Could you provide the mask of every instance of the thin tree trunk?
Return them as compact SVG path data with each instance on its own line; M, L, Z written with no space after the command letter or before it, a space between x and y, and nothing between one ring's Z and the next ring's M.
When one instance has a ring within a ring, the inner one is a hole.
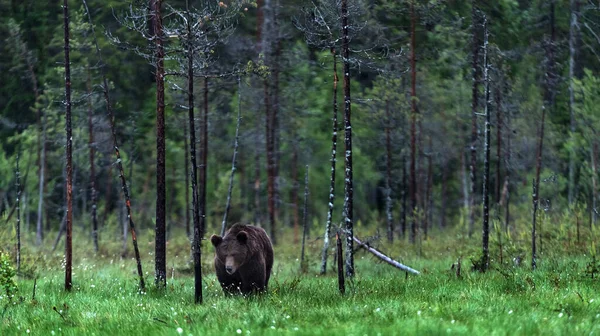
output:
M395 267L408 273L411 273L419 276L420 272L397 261L391 258L380 251L372 247L367 243L360 240L356 237L354 237L354 241L361 247L365 248L369 252L376 256L381 260Z
M327 267L328 252L330 241L331 229L335 196L335 192L337 145L338 113L337 91L337 87L339 79L337 75L337 63L336 50L332 47L331 52L333 60L333 100L332 109L333 113L332 120L332 145L331 156L330 185L328 199L328 208L327 219L324 237L324 243L322 253L320 274L325 274Z
M239 131L241 120L241 79L238 75L238 110L236 126L236 130L234 144L234 150L232 160L232 165L227 197L226 205L223 218L221 230L221 236L224 236L228 213L230 209L231 202L231 198L233 186L234 176L236 169L236 163L238 151L239 143Z
M260 141L260 135L259 131L260 127L260 118L256 117L255 142L255 151L254 164L255 168L254 189L254 207L255 205L254 214L254 221L255 225L260 225L261 219L260 194L260 188L261 184L260 175L260 153L259 149Z
M496 104L497 122L497 137L496 160L496 179L495 183L496 199L496 203L500 203L501 197L501 191L502 187L501 182L501 156L502 142L502 127L503 129L502 120L501 92L500 88L496 88L495 100Z
M21 187L20 182L19 159L19 154L17 154L16 161L16 190L17 194L16 201L16 210L17 214L16 227L16 238L17 242L16 255L16 260L17 272L21 271L20 270L21 260L21 220L20 209Z
M165 125L164 68L164 61L165 53L162 39L163 33L161 7L162 5L162 0L152 0L151 4L155 49L156 74L155 78L156 84L156 110L157 156L156 181L157 185L156 206L155 245L155 283L158 288L166 288L166 198L165 165L166 161L165 154Z
M533 205L532 232L532 269L536 269L537 264L536 257L535 244L536 216L539 205L539 185L542 162L543 145L545 120L546 110L553 108L555 91L554 54L555 29L554 24L554 11L555 7L554 2L550 2L550 40L547 44L546 49L546 64L544 101L542 107L542 113L540 125L537 153L536 168L536 173L534 182Z
M188 37L187 42L188 62L187 73L188 89L187 87L188 107L188 120L190 133L189 152L190 160L189 173L191 176L193 224L192 252L194 267L194 300L196 304L202 303L203 299L202 292L201 246L201 232L197 180L196 143L196 132L194 116L194 70L193 66L194 50L194 46L191 25L191 16L189 6L189 1L186 0L187 24L187 31Z
M402 188L401 193L402 205L400 223L401 229L400 227L401 236L402 238L406 237L407 221L406 223L407 203L407 191L408 183L406 165L406 154L402 153Z
M44 199L45 173L46 151L42 149L41 154L41 162L39 172L39 187L38 208L37 213L36 236L36 243L39 247L42 243L43 237L43 233ZM42 124L42 145L45 146L47 133L47 112L42 113L44 116Z
M537 196L538 198L537 191L538 181L534 178L532 185L533 212L532 225L531 239L532 259L532 263L531 265L533 270L535 270L537 266L537 262L536 239L536 218L538 207Z
M485 123L484 163L483 184L483 221L482 244L482 262L481 266L484 273L489 267L489 217L490 181L490 152L491 143L490 126L491 128L490 105L489 68L487 51L488 43L487 19L484 15L483 20L484 33L483 52L483 57L484 73L483 77L485 90L484 113L486 118Z
M105 67L101 67L103 82L103 89L107 113L111 129L114 150L117 159L116 163L120 173L121 183L127 209L127 215L129 222L129 227L135 252L135 256L140 284L140 290L145 291L145 286L140 255L137 240L134 223L131 214L131 203L128 189L124 173L116 135L115 121L110 100L109 88ZM103 65L104 64L97 40L93 23L89 9L86 0L83 0L83 4L85 8L92 31L92 34L97 55L98 55L99 64Z
M576 38L578 31L578 22L579 0L570 0L570 16L569 39L569 70L568 74L569 90L569 101L570 123L570 131L571 147L573 146L575 133L576 132L575 105L575 99L574 84L576 60L577 53ZM574 203L575 193L575 161L576 157L574 149L572 147L569 152L569 169L568 192L568 201L570 205Z
M305 244L308 231L308 198L309 192L308 183L309 179L308 175L309 171L309 167L310 166L306 165L305 176L304 200L303 217L303 234L302 238L301 257L301 272L307 272L307 266L305 263Z
M72 212L73 208L72 203L72 188L73 178L72 155L72 136L71 113L71 87L70 70L69 21L69 14L68 1L64 0L63 5L64 27L64 39L65 91L66 125L66 171L67 175L66 188L66 233L65 256L65 290L70 291L72 287Z
M269 80L265 79L263 82L264 90L265 122L266 168L267 166L267 206L269 226L269 232L272 243L277 244L276 226L275 217L275 159L274 146L275 110L274 105L273 88ZM262 52L265 57L265 63L273 69L277 66L274 61L273 42L273 34L277 31L274 24L275 18L274 11L269 0L265 0L263 8Z
M427 240L429 234L428 230L433 227L432 215L433 211L433 200L432 196L433 188L433 173L432 150L431 137L429 137L429 150L430 152L427 156L428 167L426 189L425 202L426 210L424 215L425 217L425 224L424 239Z
M338 284L338 288L341 294L344 295L345 293L345 281L343 269L344 261L343 263L343 258L342 241L340 236L340 232L338 231L336 235L336 248L337 264Z
M348 7L347 0L342 0L341 5L342 27L342 52L344 71L344 95L345 105L344 112L345 146L345 186L344 215L346 242L346 258L345 262L346 268L346 276L352 280L355 272L354 268L353 245L353 186L352 153L352 138L351 115L350 78L349 42L348 27Z
M392 243L394 234L393 229L392 203L391 192L392 194L391 185L391 162L392 158L391 153L392 152L391 145L390 126L391 128L391 117L389 107L389 99L386 102L386 125L385 129L386 139L386 209L387 231L387 237L389 242Z
M593 233L593 229L596 225L597 213L597 182L596 178L597 174L596 160L597 144L595 140L592 140L591 151L590 155L591 157L592 179L592 190L591 195L592 193L591 222L591 226L590 228Z
M88 102L88 124L89 142L90 176L89 180L92 206L91 216L92 218L92 236L95 253L98 253L99 248L98 243L98 229L96 195L95 179L96 181L95 172L95 151L94 132L93 117L92 94L92 90L90 70L88 64L87 71L87 80Z
M470 150L471 154L470 169L470 174L471 188L469 198L469 217L468 236L471 237L474 231L475 211L474 209L475 203L474 197L476 189L476 175L477 153L477 142L478 138L477 119L477 112L478 106L480 74L479 65L479 57L480 41L478 33L479 31L479 15L477 5L477 0L473 0L472 3L472 82L471 128L471 139Z
M446 212L448 196L448 173L449 167L448 169L448 164L444 164L442 168L442 180L441 191L440 214L440 228L443 229L446 227Z
M299 184L298 177L298 148L297 141L295 136L295 132L292 130L294 136L292 141L294 141L292 148L291 172L293 185L292 186L291 194L293 210L293 240L294 244L297 244L299 239L299 215L298 192L298 188Z
M273 97L272 112L272 142L273 152L274 198L274 216L276 222L279 218L280 196L279 183L280 179L279 172L280 159L281 155L280 146L280 134L279 111L279 81L280 69L281 41L279 37L278 14L278 10L279 6L276 4L275 8L274 23L274 29L277 35L275 43L275 51L272 77L273 79L272 91L271 93Z
M465 214L468 214L470 204L470 200L469 191L470 190L467 175L467 153L463 152L461 154L461 174L463 198L463 209L465 210Z
M508 235L510 224L510 207L511 183L510 179L511 171L511 136L512 132L511 117L510 111L506 110L506 123L507 127L506 136L506 142L505 165L505 175L506 173L505 182L506 188L505 221L504 225L505 227L505 231Z
M411 47L410 61L411 71L411 140L410 183L409 190L411 201L410 213L411 225L411 230L409 238L410 242L414 244L416 242L417 224L416 214L417 210L417 202L416 151L416 124L417 120L416 91L416 64L415 53L416 41L415 34L416 18L414 6L414 0L412 0L410 4L411 18L411 35L410 39Z
M199 202L200 224L200 239L203 239L206 228L206 222L207 212L206 208L207 178L207 167L208 137L208 77L204 77L203 96L204 99L203 104L203 110L201 130L201 149L200 172Z
M273 243L276 244L275 211L274 186L274 169L273 146L273 115L272 108L269 97L270 97L268 81L264 80L264 100L266 115L265 123L266 125L266 148L267 170L267 202L269 223L270 237Z
M186 121L184 119L183 123L184 137L184 164L185 186L185 225L186 235L189 239L191 233L190 230L190 207L189 190L190 186L189 175L189 152L187 151L188 145L188 129Z

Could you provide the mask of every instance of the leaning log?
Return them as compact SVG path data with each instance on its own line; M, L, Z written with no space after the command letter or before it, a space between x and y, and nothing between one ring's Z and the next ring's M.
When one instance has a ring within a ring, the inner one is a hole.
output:
M354 235L353 239L358 245L364 248L368 251L373 254L380 259L393 266L399 269L416 275L420 275L420 272L401 263L389 257L383 253L372 247L368 243L364 243L355 236Z

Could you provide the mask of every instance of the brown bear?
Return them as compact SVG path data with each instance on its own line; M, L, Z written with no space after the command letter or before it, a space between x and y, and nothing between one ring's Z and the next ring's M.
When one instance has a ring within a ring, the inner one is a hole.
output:
M225 293L236 293L249 294L255 292L259 292L266 291L268 284L273 264L273 249L270 239L264 229L259 227L250 225L235 224L225 233L224 237L216 235L211 235L211 241L215 248L215 257L214 262L217 278L221 285Z

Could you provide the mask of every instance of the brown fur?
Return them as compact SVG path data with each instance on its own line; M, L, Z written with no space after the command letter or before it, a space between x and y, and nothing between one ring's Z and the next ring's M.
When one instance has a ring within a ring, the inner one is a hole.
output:
M234 224L225 234L223 238L217 235L211 235L211 241L215 248L215 255L214 264L217 277L223 289L227 293L237 293L248 294L257 291L266 291L271 273L273 262L273 251L271 242L266 232L262 228L250 225Z

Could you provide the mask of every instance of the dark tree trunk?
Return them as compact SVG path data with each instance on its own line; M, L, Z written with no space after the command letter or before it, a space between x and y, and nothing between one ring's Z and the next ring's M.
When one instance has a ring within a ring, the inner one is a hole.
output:
M576 40L579 30L578 20L579 10L579 0L570 0L570 16L569 39L569 70L568 74L569 88L569 101L570 123L570 134L571 142L573 142L576 130L576 122L574 106L575 106L575 93L573 80L575 76L576 58L578 53ZM572 148L569 153L569 169L568 192L568 201L570 205L574 203L575 197L575 178L576 170L575 163L576 157L575 152Z
M596 226L597 212L597 178L596 180L597 174L596 158L597 148L597 142L593 139L590 150L591 165L592 171L592 189L591 193L592 197L591 210L591 220L590 231Z
M188 60L187 76L188 120L190 133L189 154L190 158L189 173L191 178L193 222L192 253L194 266L194 284L195 288L194 295L194 299L195 303L202 303L203 298L202 293L201 245L201 234L200 217L198 201L197 173L196 150L196 138L194 114L194 71L193 64L194 50L191 23L191 18L189 6L189 1L186 1L186 9L188 17L187 24L187 31L188 35L187 44Z
M343 254L342 241L340 236L340 232L338 231L336 235L336 251L338 282L338 288L341 294L345 294L345 281L343 269L344 262L343 261Z
M505 165L505 175L506 173L505 182L505 217L504 228L506 233L509 233L510 221L510 211L511 179L510 181L511 173L511 137L512 131L510 110L507 110L505 116L507 129L506 132L506 142Z
M495 183L496 199L496 203L500 203L501 199L501 192L502 188L501 181L501 164L502 136L502 130L503 126L502 121L501 91L500 88L496 88L495 92L496 92L495 96L497 119L497 137L496 160L496 179Z
M260 142L260 118L256 117L255 138L255 151L254 164L255 168L254 173L255 177L254 178L254 221L255 225L260 225L261 219L261 212L260 191L261 187L260 158L260 152L259 148Z
M491 126L490 109L489 69L487 50L488 42L487 19L484 15L483 21L484 31L483 54L484 62L484 75L485 99L484 104L485 114L485 126L484 161L483 184L483 221L482 244L482 258L481 271L485 272L489 267L489 214L490 184L489 180L490 176L490 149L491 143L490 128Z
M532 230L532 269L536 269L537 263L536 258L535 239L537 212L539 205L539 184L542 165L542 160L545 120L546 110L553 108L554 104L556 77L554 59L555 27L554 23L555 7L554 2L550 2L550 40L546 44L545 74L544 85L544 99L542 107L542 113L541 117L537 152L536 169L533 191L533 207Z
M114 116L111 103L108 82L106 75L106 67L101 67L103 82L103 90L108 119L110 124L114 149L116 158L117 167L119 171L123 193L127 210L127 214L132 241L134 248L135 256L140 284L140 290L145 291L145 286L140 255L137 240L134 223L131 214L131 204L129 192L124 173L116 135L116 130ZM82 0L84 5L92 31L93 39L100 66L104 64L97 40L93 23L89 9L86 0Z
M298 188L299 184L298 177L298 146L296 142L295 136L294 136L292 148L292 158L291 163L292 186L291 195L293 211L293 240L294 244L298 243L299 237L299 215L298 192Z
M407 221L406 223L407 213L407 198L408 200L407 194L408 184L406 164L406 154L402 153L402 188L401 193L402 205L400 223L401 229L400 227L401 238L406 237Z
M207 167L208 137L208 77L204 77L203 93L204 99L203 104L204 106L202 118L201 133L201 158L200 162L199 201L200 225L200 239L203 239L206 228L206 222L207 212L206 208L207 176Z
M70 67L70 52L69 37L70 33L69 26L69 14L68 1L64 0L63 5L64 27L64 43L65 87L66 129L66 171L67 175L66 186L66 233L65 256L65 290L70 291L72 287L72 212L73 208L72 195L73 170L72 163L72 136L71 113L71 90Z
M36 243L39 247L42 243L43 237L44 199L45 183L45 170L46 166L44 163L46 160L46 151L42 149L41 154L41 162L39 170L39 193L37 214L36 233ZM44 111L43 115L42 130L42 145L45 147L46 142L48 118L48 113Z
M274 183L274 216L276 222L279 218L280 197L279 182L280 178L279 174L280 156L281 158L280 145L280 134L279 111L279 82L280 66L279 61L281 53L281 41L279 37L278 16L278 12L276 9L275 14L275 33L278 35L275 42L275 54L273 68L272 79L273 81L271 94L273 98L272 111L272 117L273 121L272 126L273 167Z
M183 123L184 139L184 164L185 186L185 216L184 221L185 219L185 225L186 235L188 238L191 237L190 226L190 206L189 191L190 187L189 174L189 152L187 151L188 145L188 127L186 122L184 119Z
M442 168L442 181L441 190L440 213L440 228L443 229L446 227L446 211L448 200L448 170L449 172L448 164L445 164Z
M156 111L157 155L156 182L157 180L155 240L155 283L158 288L166 288L166 194L165 171L165 116L164 75L165 71L164 66L164 61L165 53L162 39L163 35L162 16L161 12L162 0L151 0L151 5L155 47L155 58L156 72L155 76L156 86Z
M476 176L477 152L478 129L477 128L477 112L478 106L480 74L479 63L479 53L481 45L479 34L479 28L480 22L479 15L479 10L477 6L477 0L473 0L472 3L472 83L471 126L471 137L470 150L471 154L470 163L470 176L471 188L469 198L469 217L468 236L471 237L474 230L475 213L474 206L475 208Z
M308 198L309 192L308 183L309 179L308 175L309 171L309 167L307 164L305 172L305 180L304 197L303 220L303 234L302 238L301 257L301 272L307 272L307 266L305 263L305 244L308 232Z
M342 52L344 71L344 98L345 102L344 113L345 145L345 182L344 217L346 241L346 258L345 262L346 268L346 276L352 280L355 272L354 268L353 245L353 181L352 158L352 138L351 115L350 77L349 75L350 69L348 24L349 18L347 0L341 0L342 31Z
M21 271L20 270L21 260L21 218L20 209L21 187L20 182L19 159L19 154L17 154L16 161L16 191L17 195L16 200L16 217L17 215L16 222L16 238L17 242L16 251L16 260L17 272Z
M98 229L96 196L95 175L95 151L94 132L93 117L92 94L92 89L90 72L89 65L87 69L88 111L88 124L89 142L90 176L89 181L92 205L91 206L92 228L92 238L94 246L94 250L97 254L99 249L98 242Z
M389 243L393 242L394 231L393 226L392 206L391 189L391 173L392 160L391 151L392 153L391 144L391 139L390 130L392 122L389 107L389 99L386 102L386 124L385 128L386 142L386 209L387 231L387 236Z
M410 164L410 181L409 190L411 202L410 212L411 230L409 238L410 242L414 244L416 242L417 226L417 220L416 216L417 206L417 187L416 164L416 132L417 112L418 114L416 103L416 64L415 53L416 41L415 34L416 18L414 6L414 0L412 0L410 4L411 18L411 35L410 39L411 47L410 61L411 71L411 123L410 136L411 148L410 152L411 157Z
M538 197L537 192L537 187L538 183L536 179L534 179L532 185L532 189L533 211L531 239L532 259L532 263L531 265L533 270L535 270L537 266L537 262L536 239L536 218L538 207L538 203L537 199Z
M275 178L274 173L273 128L273 113L270 98L269 85L267 79L264 82L264 100L266 115L265 123L266 125L266 148L267 170L267 197L268 214L270 234L271 241L275 244L277 243L276 235L275 212L275 199L274 190Z
M331 51L333 59L333 101L332 108L333 112L332 121L332 146L330 164L331 162L330 179L330 185L328 199L328 208L327 219L324 237L324 244L322 252L321 265L320 274L325 274L327 267L328 252L330 241L331 229L335 196L335 189L337 153L338 106L337 97L337 87L339 79L337 75L337 64L336 51L333 47Z
M424 239L427 240L429 234L428 230L433 227L432 215L433 213L433 200L432 196L433 188L433 173L432 150L431 137L429 137L429 150L430 152L427 156L428 167L426 188L425 203L425 208L426 210L424 216L425 216L424 221L425 225L424 226Z

